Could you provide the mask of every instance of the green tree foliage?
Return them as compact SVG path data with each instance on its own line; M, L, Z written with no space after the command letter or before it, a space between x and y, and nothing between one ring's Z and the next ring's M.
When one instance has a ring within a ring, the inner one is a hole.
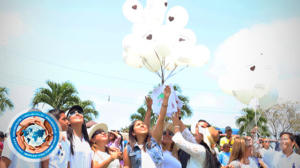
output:
M78 97L78 93L76 89L73 85L72 83L68 82L58 83L50 81L47 81L48 88L39 88L36 92L33 99L32 103L34 107L41 103L47 104L53 108L58 109L66 110L70 108L71 106L75 105L79 105L83 108L84 112L84 117L86 121L89 121L98 116L98 112L95 108L93 102L89 100L85 100L83 101Z
M0 87L0 113L4 112L7 108L12 109L14 106L12 102L8 97L8 89L4 87Z
M253 109L249 108L245 108L242 110L243 114L243 115L236 120L236 124L239 128L239 134L244 134L244 133L249 136L251 135L251 130L257 125L259 134L260 134L260 136L266 137L270 136L270 134L267 125L267 119L261 115L261 114L260 110L257 110L256 113L256 120L255 117L255 112ZM257 121L257 124L256 123L255 121Z

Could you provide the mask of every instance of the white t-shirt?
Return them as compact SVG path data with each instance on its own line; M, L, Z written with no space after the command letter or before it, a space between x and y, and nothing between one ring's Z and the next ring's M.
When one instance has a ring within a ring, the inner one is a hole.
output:
M271 151L275 151L271 148L267 149L263 148L262 147L259 151L262 157L263 157L265 152Z
M300 168L300 155L299 155L294 152L288 157L282 152L272 151L265 152L263 160L269 167L277 168L281 168L285 167L290 168L296 167L294 168Z
M72 168L91 168L93 153L88 142L85 141L83 137L81 138L80 138L77 136L73 135L73 144L74 154L73 156L70 151L70 166Z
M155 164L149 154L143 150L143 145L138 145L141 151L141 162L142 168L154 168L156 167Z
M110 155L105 152L99 151L98 149L98 151L94 153L93 157L93 161L98 161L96 162L101 163L106 160L109 159ZM110 163L107 168L120 168L120 163L118 159L116 159Z
M174 157L170 151L166 150L163 153L164 158L163 165L162 167L165 168L181 168L181 163Z
M247 164L242 164L240 161L236 160L232 161L229 165L233 165L234 167L235 168L258 168L258 166L253 158L249 158L249 161L250 163L246 165Z
M49 156L49 168L67 168L68 164L68 163L70 160L70 143L66 137L65 136L65 140L61 140L53 151Z
M20 158L16 155L16 151L14 149L13 151L11 150L10 149L8 145L10 145L7 143L11 143L10 139L8 137L4 142L4 147L2 152L2 156L8 158L11 162L8 168L20 168L24 167L29 168L40 168L40 161L36 162L32 162L26 161Z

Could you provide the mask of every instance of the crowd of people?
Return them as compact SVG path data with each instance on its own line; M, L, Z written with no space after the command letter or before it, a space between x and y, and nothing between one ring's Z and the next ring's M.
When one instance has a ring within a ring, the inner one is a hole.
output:
M155 124L151 127L150 123L152 102L151 98L146 98L147 109L144 121L136 120L131 123L127 134L114 130L109 130L107 125L103 123L95 123L88 125L84 122L83 109L78 105L71 107L67 112L57 109L50 110L49 113L57 120L61 130L61 137L59 143L50 155L36 162L29 162L18 157L15 151L8 147L9 143L9 139L5 139L5 135L0 131L0 153L1 157L0 164L0 168L49 168L47 167L56 168L249 168L258 168L262 167L279 168L300 168L300 160L299 135L294 135L288 132L282 132L278 141L265 138L257 138L255 132L258 129L253 129L253 136L245 136L233 135L230 127L225 127L225 133L222 134L205 120L200 120L194 125L189 128L182 122L181 118L180 109L172 116L172 122L165 121L168 105L168 100L172 90L167 86L164 90L164 96L159 116ZM272 148L271 142L275 144L276 148Z

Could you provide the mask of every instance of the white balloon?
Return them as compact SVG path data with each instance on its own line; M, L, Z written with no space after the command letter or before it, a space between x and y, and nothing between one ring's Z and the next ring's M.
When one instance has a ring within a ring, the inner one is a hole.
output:
M177 27L181 27L181 28L185 27L188 21L189 16L188 15L187 11L183 7L179 6L176 6L172 8L168 11L166 19L166 24L173 25L171 26Z
M123 48L123 57L126 64L135 68L141 68L143 65L141 57L140 53L139 55L138 45L140 42L140 40L133 34L129 34L131 35L127 35L123 40L123 44L122 42Z
M154 51L156 52L159 57L159 58L164 59L170 55L171 51L171 49L169 45L167 44L160 43L156 43L155 48L154 46Z
M253 94L251 93L253 93L251 89L247 89L243 90L234 90L232 91L234 98L235 96L237 100L238 99L241 103L245 104L249 104L252 99L253 99Z
M133 51L129 50L128 52L123 52L123 56L125 63L132 67L136 68L140 68L143 67L142 59L141 58L139 54Z
M218 81L220 87L223 92L229 95L233 96L233 94L232 90L233 90L235 85L234 80L234 78L228 74L221 76Z
M276 104L278 99L278 91L275 89L271 89L268 93L259 99L259 102L260 108L265 109L266 109Z
M168 1L166 0L147 0L146 8L152 9L159 8L165 8L165 10L168 6Z
M190 64L191 64L192 60L191 47L176 47L178 48L173 48L172 53L172 54L175 59L175 64L179 66L186 66Z
M140 55L142 58L143 65L149 70L153 72L156 72L160 70L161 66L160 57L157 56L154 49L155 45L154 42L143 39L142 39L138 46Z
M192 30L188 29L182 29L177 31L179 32L177 34L176 32L175 39L173 46L174 44L174 47L183 46L192 46L196 44L196 36L194 32Z
M170 71L174 70L177 66L175 63L175 58L173 57L168 57L166 58L165 59L165 66L166 64L165 70L166 68L169 72Z
M144 11L144 15L145 21L147 24L162 25L164 20L165 14L166 9L161 7L159 8L146 8Z
M143 59L143 63L145 67L149 70L153 72L155 72L159 71L161 67L160 62L160 61L157 57L154 51L151 52L150 50L149 52L145 53L142 54L143 58L141 59Z
M203 65L208 62L208 61L210 57L210 52L208 48L202 45L197 45L192 48L191 59L192 59L190 63L189 64L190 66L195 67L199 67Z
M126 0L123 6L123 13L126 18L130 21L134 23L139 23L144 22L144 10L142 4L137 0Z

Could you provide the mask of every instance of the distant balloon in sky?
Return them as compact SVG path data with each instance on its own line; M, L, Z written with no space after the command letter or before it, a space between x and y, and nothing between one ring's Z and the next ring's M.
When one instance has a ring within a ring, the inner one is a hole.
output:
M204 65L210 59L210 50L205 46L196 44L197 41L195 33L190 29L185 28L188 22L189 16L185 8L178 6L173 7L168 10L169 6L167 0L147 0L145 7L137 0L126 0L123 6L123 14L129 21L133 23L132 32L123 39L123 56L125 63L135 68L145 67L150 71L155 73L162 79L162 83L170 77L171 77L183 69L190 66L197 67ZM166 74L167 70L171 73ZM178 69L181 65L182 69Z

